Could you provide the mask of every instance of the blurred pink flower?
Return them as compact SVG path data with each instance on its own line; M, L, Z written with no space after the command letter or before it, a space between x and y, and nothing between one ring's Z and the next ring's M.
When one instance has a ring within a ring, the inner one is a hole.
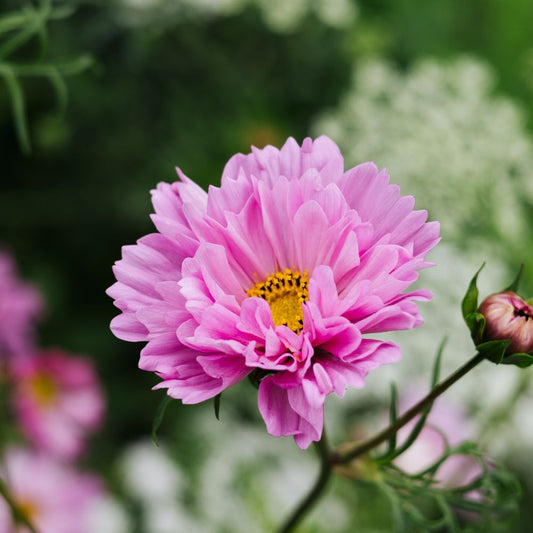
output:
M395 459L395 464L408 473L417 474L428 468L441 458L446 450L447 444L451 447L457 446L466 440L474 438L474 432L467 418L461 409L445 398L439 398L435 402L424 427L416 440L407 451ZM474 458L464 455L452 455L440 466L436 474L435 479L440 486L448 488L464 486L473 481L483 473L480 465ZM403 398L400 404L400 412L403 413L419 401L425 395L412 392ZM400 444L404 442L418 420L418 417L398 432L398 440Z
M270 146L247 155L237 154L229 160L223 172L221 188L209 187L209 195L177 169L181 180L171 185L162 182L153 193L154 222L158 232L141 238L136 245L122 247L122 259L113 267L117 282L107 291L122 312L110 325L116 336L127 341L149 341L141 353L139 368L155 372L163 381L156 388L167 388L169 396L194 404L215 396L252 372L259 383L258 404L270 435L292 435L302 449L322 437L324 397L333 392L342 397L347 386L362 387L368 371L400 358L400 349L394 344L369 338L362 335L417 327L422 322L414 300L429 300L429 291L402 292L418 278L418 270L428 266L424 256L438 241L438 222L426 223L427 212L414 210L414 197L400 197L398 186L389 185L389 174L368 162L345 172L339 148L326 136L315 140L305 139L301 147L291 137L280 150Z
M1 463L0 476L7 486L14 501L40 533L88 533L88 515L91 505L102 493L102 487L99 479L89 474L78 472L54 458L42 453L37 453L22 449L9 449L5 453ZM10 509L2 498L0 498L0 532L13 532L28 533L27 528L15 529Z
M13 260L7 253L0 251L0 359L13 355L22 355L29 350L33 349L34 343L34 325L43 308L41 296L31 285L22 281L18 278Z
M17 420L22 430L36 447L66 459L74 459L85 450L85 443L89 433L97 428L103 419L104 407L103 394L92 363L89 359L75 357L57 350L48 350L13 362L12 367L14 387L12 399Z

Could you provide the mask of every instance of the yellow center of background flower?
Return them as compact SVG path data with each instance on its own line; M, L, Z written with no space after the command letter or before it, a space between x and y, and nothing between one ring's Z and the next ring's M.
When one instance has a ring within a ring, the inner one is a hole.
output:
M29 500L20 500L15 502L16 509L20 516L24 520L30 522L35 527L34 523L39 513L38 510L38 506L33 502Z
M57 395L57 387L53 380L50 376L43 374L38 374L31 378L30 387L32 394L38 404L44 407L48 407L54 403Z
M265 282L257 283L252 288L247 291L248 296L253 297L259 297L265 299L270 306L273 319L275 325L285 325L295 332L299 334L303 327L303 312L302 303L308 300L308 283L307 270L302 274L297 270L293 271L286 268L284 272L277 272L268 277Z

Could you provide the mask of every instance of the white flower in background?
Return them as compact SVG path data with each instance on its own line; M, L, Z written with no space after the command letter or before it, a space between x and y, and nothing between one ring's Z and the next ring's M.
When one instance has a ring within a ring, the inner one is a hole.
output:
M492 242L514 239L517 243L530 236L530 228L523 211L522 200L533 204L533 180L530 175L533 164L533 148L526 131L523 117L518 107L508 98L493 95L494 83L493 72L487 64L473 58L464 57L448 61L427 59L417 63L405 73L380 60L370 60L356 68L353 84L336 109L326 113L315 122L313 132L331 136L340 146L348 166L358 161L373 160L379 166L385 166L404 192L414 195L418 205L428 206L431 218L440 221L443 238L460 241L463 237L475 235Z
M319 19L325 24L334 27L343 28L348 26L354 22L358 13L356 3L352 0L315 0L315 11Z
M88 516L88 530L92 533L127 533L131 532L133 528L132 523L130 518L120 503L109 495L104 495L91 504Z
M183 476L167 453L164 447L156 447L151 440L145 440L129 446L122 456L120 466L121 477L125 486L130 494L139 499L150 501L156 501L162 499L176 500L179 496L183 483Z
M116 4L117 10L117 17L122 24L129 26L166 26L180 20L203 19L209 19L215 17L228 16L239 13L249 0L133 0L117 0Z
M355 3L350 0L316 0L312 1L306 0L251 0L251 3L256 3L260 8L263 14L266 24L273 30L281 33L295 30L310 12L314 12L320 21L329 26L341 28L346 27L353 23L357 14Z
M321 22L329 26L339 28L347 27L355 21L357 14L357 9L354 0L176 0L172 1L164 0L119 0L119 17L122 22L129 25L165 24L185 18L192 19L206 19L234 15L251 6L258 7L267 26L273 31L282 33L294 31L310 13L314 13Z
M315 454L304 453L289 439L275 439L265 435L263 427L247 425L234 419L229 408L224 408L220 422L215 429L211 410L204 411L204 417L198 421L201 434L210 435L210 448L200 473L198 497L209 525L208 531L230 531L234 533L262 533L275 530L289 515L314 483L319 468ZM348 530L349 513L345 503L329 491L318 507L314 509L306 520L306 525L314 531L344 532ZM229 398L226 405L232 404Z
M314 482L318 469L318 463L315 454L305 454L289 439L270 438L261 426L251 426L237 420L232 416L229 398L223 411L221 423L216 421L211 408L200 412L194 423L199 435L206 436L201 445L203 451L195 456L194 472L192 476L169 455L164 446L157 448L149 439L129 446L120 458L119 471L124 492L141 505L141 532L146 533L209 533L213 531L225 531L233 533L261 533L274 530L287 517ZM318 510L311 513L306 523L319 529L342 533L347 530L349 511L343 501L329 493ZM193 487L189 494L195 501L188 500L184 493L187 485Z
M202 533L208 531L201 526L186 508L184 495L185 477L178 465L169 455L164 446L156 447L152 441L148 439L129 446L122 455L119 466L122 485L126 493L140 503L142 514L142 531L146 533Z
M260 8L266 25L271 29L280 33L289 32L295 29L306 15L309 7L309 2L306 0L253 0Z

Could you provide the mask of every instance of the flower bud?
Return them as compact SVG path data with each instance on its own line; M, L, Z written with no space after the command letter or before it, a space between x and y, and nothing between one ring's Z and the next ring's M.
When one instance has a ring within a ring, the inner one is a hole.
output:
M482 341L503 340L507 339L512 341L506 350L507 355L520 353L533 355L533 306L511 290L489 295L481 304L478 311L485 319L485 327Z

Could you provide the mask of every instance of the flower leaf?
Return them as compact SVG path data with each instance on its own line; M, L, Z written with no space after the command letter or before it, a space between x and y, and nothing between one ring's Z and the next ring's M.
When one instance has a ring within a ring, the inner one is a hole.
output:
M483 337L484 332L486 323L485 317L481 313L475 312L468 315L465 320L470 330L472 338L476 346L480 343Z
M432 377L430 387L430 389L434 389L438 382L440 377L441 363L443 351L445 346L447 342L446 336L441 342L438 348L437 352L433 366L432 373Z
M158 407L153 421L152 432L152 440L156 446L159 446L159 442L157 436L157 432L162 422L167 407L172 400L171 396L165 395L165 396Z
M469 286L462 301L462 311L463 317L469 328L470 328L469 322L467 321L467 317L471 314L476 312L478 307L478 300L479 292L477 286L477 279L479 274L485 265L485 263L483 263L470 282Z
M515 278L511 284L506 288L505 287L504 291L508 291L517 292L519 282L523 271L524 265L525 264L521 264L518 272Z
M395 383L391 383L391 396L389 412L389 420L391 425L396 421L397 417L397 409L398 395L397 388ZM393 454L396 447L397 437L397 433L394 433L388 441L388 447L383 457L387 457Z
M214 398L214 410L215 416L217 420L220 420L219 416L220 410L220 404L222 393L218 393Z
M533 365L533 355L524 353L515 353L504 358L503 364L510 364L515 365L521 368L525 368Z
M381 475L379 479L380 487L387 495L392 505L396 522L405 526L406 531L486 531L490 530L509 531L513 520L517 516L521 491L520 483L515 475L494 461L489 461L479 450L477 443L466 441L452 448L448 446L442 456L424 471L416 474L407 473L393 463L379 465ZM473 480L458 486L447 487L436 481L435 477L441 466L452 456L469 457L473 463L481 466L481 473ZM472 516L467 529L460 528L457 510L467 510Z
M497 364L506 363L505 353L507 348L513 342L509 339L504 340L498 340L488 341L478 345L476 347L479 353L481 354L487 359Z

